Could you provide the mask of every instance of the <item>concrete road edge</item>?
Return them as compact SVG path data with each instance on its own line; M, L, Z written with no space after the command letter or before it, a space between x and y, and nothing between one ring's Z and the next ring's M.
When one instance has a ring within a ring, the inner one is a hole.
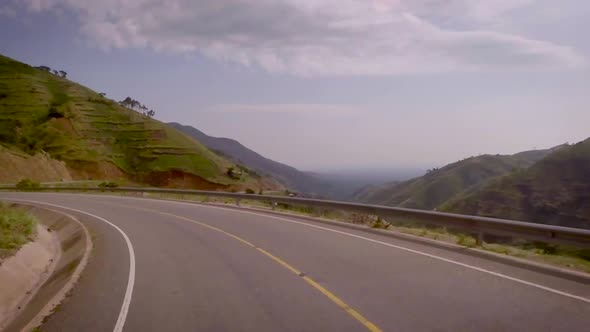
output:
M32 293L26 303L6 326L5 331L30 331L42 324L44 319L51 314L67 296L74 286L88 262L92 248L92 240L87 228L75 217L69 214L52 209L39 207L32 204L22 204L17 202L16 206L27 210L38 218L43 226L51 230L58 239L61 251L59 257L52 272Z

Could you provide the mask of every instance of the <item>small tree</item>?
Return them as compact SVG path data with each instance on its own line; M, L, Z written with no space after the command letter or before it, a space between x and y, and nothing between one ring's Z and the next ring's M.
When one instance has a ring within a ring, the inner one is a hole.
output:
M120 105L124 107L131 108L133 103L133 99L129 98L131 97L126 97L124 100L119 102Z
M106 95L106 93L102 92L98 94L100 95L98 96L105 97Z
M23 179L16 184L16 187L19 189L31 189L38 188L40 187L40 183L27 178L28 179Z
M59 73L62 78L66 78L67 74L68 73L62 70L60 70Z
M51 72L51 68L47 66L39 66L35 68L48 72Z
M54 70L52 71L54 75L59 76L59 72L56 70Z

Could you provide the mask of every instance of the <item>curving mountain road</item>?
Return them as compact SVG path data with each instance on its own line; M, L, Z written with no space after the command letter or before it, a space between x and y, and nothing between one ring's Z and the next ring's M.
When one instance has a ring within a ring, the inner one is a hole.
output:
M88 228L95 242L92 257L72 295L44 325L42 331L389 331L586 331L590 323L590 284L585 281L564 279L473 256L465 253L332 225L326 225L300 219L244 210L176 202L110 196L36 193L0 193L0 200L24 200L76 215Z

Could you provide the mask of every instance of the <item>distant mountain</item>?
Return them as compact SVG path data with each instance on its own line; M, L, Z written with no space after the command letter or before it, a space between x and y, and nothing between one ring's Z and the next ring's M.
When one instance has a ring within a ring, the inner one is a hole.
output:
M375 185L381 184L387 181L394 179L398 181L403 181L424 173L424 171L416 168L391 167L389 168L368 168L344 169L334 169L311 172L305 172L316 178L322 180L325 185L321 189L323 194L327 197L338 200L350 201L361 191L366 188L371 188Z
M484 155L465 159L445 166L439 169L430 170L423 176L401 182L394 182L366 187L355 193L354 200L368 203L422 209L436 209L446 202L466 193L474 191L486 184L490 179L509 174L515 171L527 168L554 150L548 149L522 152L514 155Z
M491 181L487 186L466 196L446 204L441 209L459 213L480 215L573 227L585 228L590 229L590 138L576 144L558 149L527 169L522 169L511 174Z
M322 181L295 168L272 160L265 157L246 147L239 142L233 139L220 137L212 137L193 127L173 122L168 125L199 141L210 149L238 164L243 165L261 174L271 176L288 188L306 193L317 193L323 185Z

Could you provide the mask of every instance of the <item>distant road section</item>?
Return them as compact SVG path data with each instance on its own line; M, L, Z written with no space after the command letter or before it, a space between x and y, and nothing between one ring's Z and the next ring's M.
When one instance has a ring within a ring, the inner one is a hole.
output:
M90 262L72 295L44 324L42 331L432 331L587 331L590 324L590 284L543 274L449 250L337 226L328 226L293 217L284 217L264 213L187 203L109 196L42 193L5 193L0 193L0 200L25 200L40 206L47 204L75 215L89 228L95 246Z

